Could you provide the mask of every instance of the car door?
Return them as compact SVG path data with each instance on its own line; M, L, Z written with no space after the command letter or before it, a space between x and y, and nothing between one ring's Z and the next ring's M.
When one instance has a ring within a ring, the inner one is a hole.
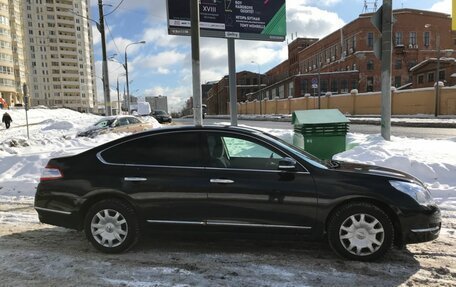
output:
M124 117L119 117L114 124L114 129L113 129L116 133L120 133L129 132L129 123L128 118Z
M279 170L279 162L290 155L267 142L250 136L226 132L207 132L204 141L207 158L204 172L204 176L208 184L208 214L207 221L208 225L284 228L294 228L310 232L315 223L317 198L313 178L305 168L299 165L292 171Z
M142 216L147 222L165 224L169 223L200 224L204 219L204 211L206 207L207 194L203 189L205 182L202 177L200 141L200 134L196 132L161 132L157 134L146 135L130 140L102 153L102 157L111 157L111 154L123 153L123 177L120 189L129 195L140 208Z

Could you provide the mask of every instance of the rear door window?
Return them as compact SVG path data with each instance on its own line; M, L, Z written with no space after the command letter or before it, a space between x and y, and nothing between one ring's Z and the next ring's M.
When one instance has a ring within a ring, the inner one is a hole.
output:
M116 164L142 165L153 166L159 165L162 166L174 166L197 167L201 166L202 159L200 148L200 134L196 132L181 132L177 133L169 133L145 136L122 143L107 149L101 152L101 156L106 162Z

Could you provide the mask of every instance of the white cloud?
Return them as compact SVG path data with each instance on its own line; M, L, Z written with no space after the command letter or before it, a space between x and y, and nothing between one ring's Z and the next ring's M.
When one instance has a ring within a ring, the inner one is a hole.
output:
M451 0L442 0L440 1L439 1L433 5L432 4L431 10L433 11L445 13L450 14L452 13L452 9L451 11L452 5Z
M142 69L146 69L150 68L158 70L161 69L162 71L168 69L166 68L181 62L185 59L186 55L173 50L171 51L164 51L157 54L146 56L137 56L133 62L136 66L140 66Z
M96 26L94 25L92 25L93 44L95 45L100 44L101 40L101 35Z
M176 47L180 47L184 45L190 46L190 37L184 36L178 36L168 35L167 26L165 25L157 25L152 27L146 28L143 34L143 38L147 43L151 43L157 47L170 47L174 48Z
M336 13L309 6L294 4L287 12L287 29L289 33L296 33L297 31L299 37L316 37L321 38L342 27L345 23Z
M168 101L168 107L170 112L176 112L181 110L184 106L186 101L191 97L192 93L191 87L187 86L167 87L157 86L152 88L145 90L144 92L144 96L160 96L158 95L166 96Z

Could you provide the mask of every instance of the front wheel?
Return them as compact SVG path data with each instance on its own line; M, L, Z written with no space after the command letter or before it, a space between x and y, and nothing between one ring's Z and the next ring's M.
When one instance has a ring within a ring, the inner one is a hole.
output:
M132 247L138 240L140 232L139 231L139 224L134 210L127 204L121 201L112 199L98 202L90 208L86 216L84 225L85 231L87 237L94 247L103 252L108 253L119 253Z
M394 238L394 229L391 220L385 212L376 206L368 203L352 203L341 207L334 213L329 222L328 229L328 237L330 246L335 252L343 257L353 260L366 261L370 261L375 260L383 256L391 247Z

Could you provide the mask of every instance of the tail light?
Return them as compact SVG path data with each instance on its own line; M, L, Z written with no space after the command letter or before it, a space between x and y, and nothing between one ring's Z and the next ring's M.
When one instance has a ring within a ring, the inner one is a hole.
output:
M62 173L58 168L49 166L46 166L43 170L40 179L40 181L45 181L58 179L63 178L63 174Z

